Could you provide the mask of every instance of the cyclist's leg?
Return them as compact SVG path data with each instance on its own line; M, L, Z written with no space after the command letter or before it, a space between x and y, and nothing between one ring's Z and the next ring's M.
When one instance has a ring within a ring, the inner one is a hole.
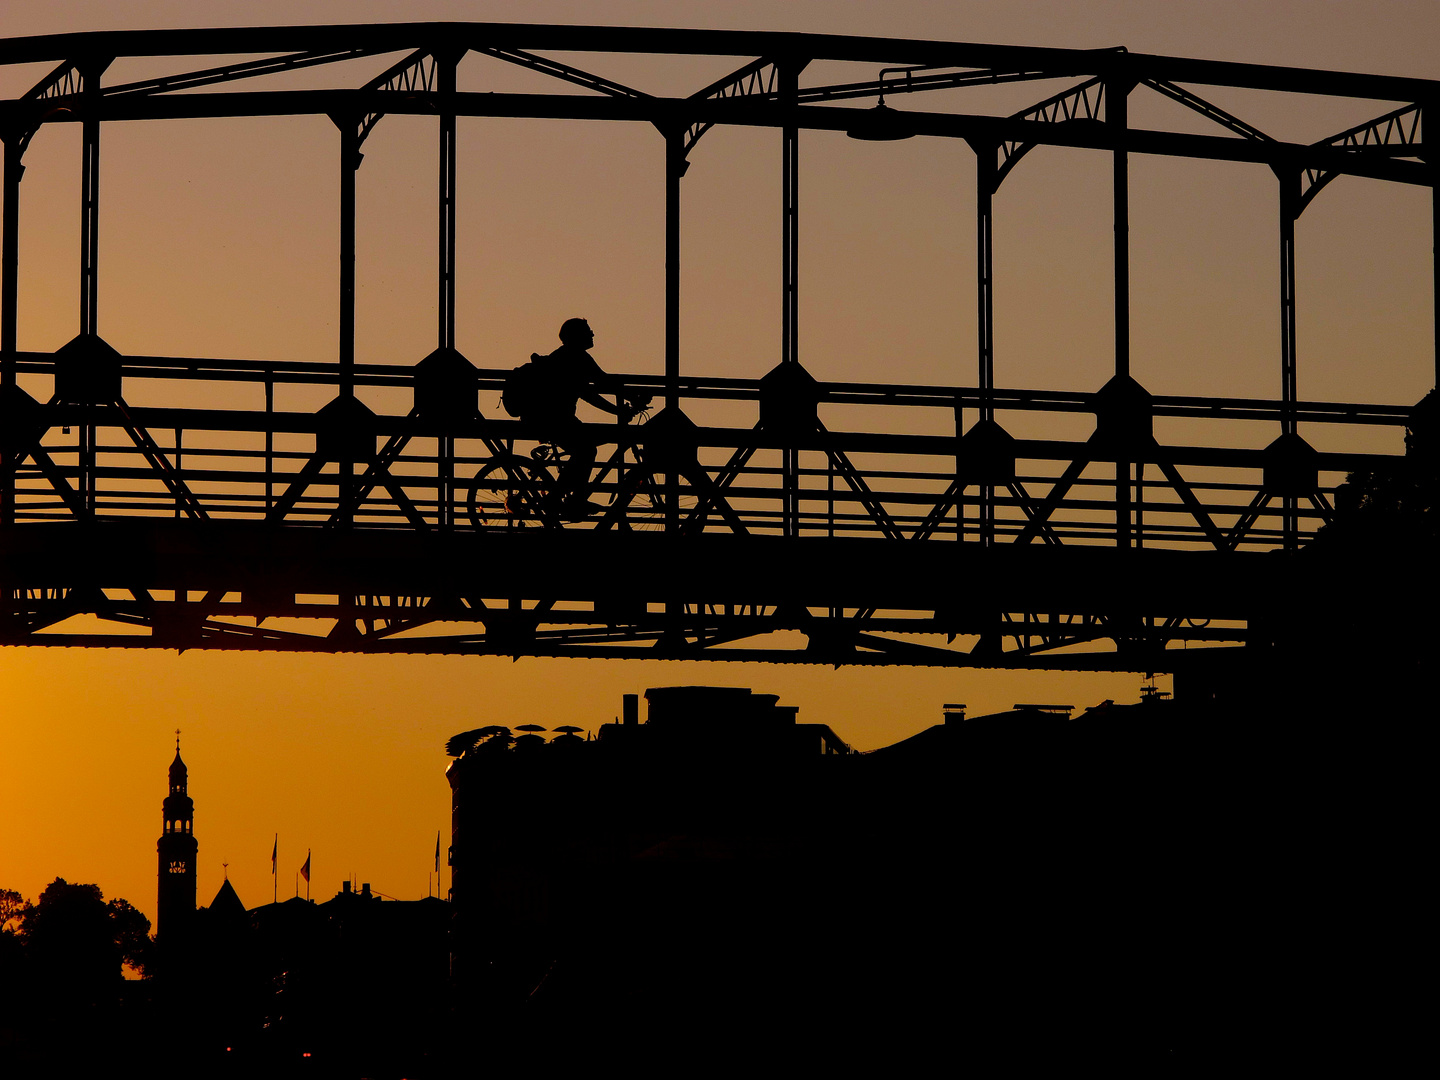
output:
M597 444L587 436L581 423L576 419L553 432L553 441L568 453L568 458L560 466L558 482L558 494L568 502L580 503L588 499L591 472L598 453Z

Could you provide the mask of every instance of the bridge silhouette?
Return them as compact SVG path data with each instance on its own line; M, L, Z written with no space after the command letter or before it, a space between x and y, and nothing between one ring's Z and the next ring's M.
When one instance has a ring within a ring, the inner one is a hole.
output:
M1437 189L1422 122L1440 97L1440 82L1133 54L815 35L486 24L403 24L67 35L0 41L0 65L57 64L28 93L0 104L5 157L0 295L0 640L7 644L617 657L1167 671L1266 646L1318 610L1317 581L1331 571L1309 547L1335 513L1335 487L1348 472L1394 466L1395 455L1318 451L1301 436L1300 424L1363 432L1418 424L1415 406L1301 400L1296 390L1295 221L1333 179L1346 174ZM477 368L455 349L456 117L581 119L652 124L665 142L665 374L618 374L627 392L655 398L655 412L632 423L586 426L603 448L593 494L606 508L585 522L564 522L546 510L558 462L533 427L496 411L507 370ZM339 169L338 338L333 363L118 354L98 327L99 148L105 122L321 114L335 121ZM800 362L798 302L799 133L837 130L873 142L919 137L964 140L977 156L977 368L973 386L817 381ZM1279 182L1279 398L1151 395L1129 371L1129 155L1225 160L1271 169ZM1114 374L1091 393L1010 388L995 383L992 208L1003 182L1035 146L1081 147L1114 159ZM690 151L717 124L777 128L782 159L782 334L777 366L762 379L710 378L683 370L679 326L680 190ZM436 349L413 367L355 362L355 180L366 138L387 114L438 118ZM20 199L26 147L44 125L76 123L82 130L80 305L77 336L53 354L17 349ZM1374 119L1309 145L1280 141L1201 96L1194 87L1233 87L1377 102ZM614 53L738 58L733 73L682 98L652 95L544 54L604 58ZM1009 116L901 109L895 99L940 90L1057 80L1066 87ZM471 53L552 77L556 93L469 93L456 90L455 67ZM359 87L254 90L254 79L369 58L379 73ZM1127 101L1156 93L1207 120L1213 133L1132 127ZM237 58L126 84L105 77L116 58ZM126 397L196 388L225 388L234 408L150 407ZM809 64L830 60L869 66L874 76L836 85L805 80ZM1088 439L1016 437L1066 413L1094 422ZM1160 442L1154 423L1203 420L1204 442ZM277 386L331 399L315 412L278 411ZM379 390L413 395L408 413L376 413L364 396ZM1382 587L1404 591L1399 569L1380 568Z

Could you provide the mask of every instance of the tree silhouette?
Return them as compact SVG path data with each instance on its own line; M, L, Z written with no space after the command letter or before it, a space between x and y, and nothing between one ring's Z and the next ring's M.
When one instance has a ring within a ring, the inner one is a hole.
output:
M13 934L18 930L21 919L30 905L18 891L9 889L0 889L0 933L7 934Z
M146 974L146 966L153 958L153 940L150 936L151 923L146 916L124 899L116 897L107 903L107 911L122 962L142 974Z
M467 752L480 746L485 746L491 750L508 748L515 740L508 727L500 725L489 725L458 734L447 741L446 752L450 757L459 757Z
M42 892L37 902L23 913L20 935L30 968L40 982L54 990L78 994L100 990L120 979L122 962L142 972L150 956L149 919L122 898L106 901L97 884L71 884L58 877Z
M22 984L25 980L23 943L17 933L24 915L30 905L17 890L0 889L0 985L9 988ZM0 1025L8 1019L7 1011L0 1011Z

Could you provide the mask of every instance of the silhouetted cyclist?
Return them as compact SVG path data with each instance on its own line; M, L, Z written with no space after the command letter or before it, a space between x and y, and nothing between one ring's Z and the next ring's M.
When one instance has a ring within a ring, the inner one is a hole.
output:
M532 359L543 375L530 416L542 437L565 450L569 457L560 467L559 489L549 497L565 517L575 521L603 508L588 501L590 473L597 455L597 443L574 414L578 401L583 400L601 410L626 419L637 411L619 397L620 384L602 370L588 351L594 345L594 333L585 319L573 318L563 323L559 332L561 347L547 356L533 355ZM603 388L617 397L614 405L600 395Z

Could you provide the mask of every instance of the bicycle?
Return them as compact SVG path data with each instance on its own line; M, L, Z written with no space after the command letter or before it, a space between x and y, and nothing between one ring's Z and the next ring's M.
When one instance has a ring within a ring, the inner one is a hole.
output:
M558 475L569 454L551 441L541 441L530 454L519 454L510 449L485 463L470 482L466 509L472 526L478 531L533 528L563 528L567 521L559 508ZM596 529L649 530L664 526L664 490L644 463L641 447L621 441L605 463L590 490L611 492L610 504L595 522ZM651 399L647 394L623 397L632 411L623 424L648 417ZM618 481L607 487L604 480L614 471ZM629 449L635 461L627 467L624 456Z

